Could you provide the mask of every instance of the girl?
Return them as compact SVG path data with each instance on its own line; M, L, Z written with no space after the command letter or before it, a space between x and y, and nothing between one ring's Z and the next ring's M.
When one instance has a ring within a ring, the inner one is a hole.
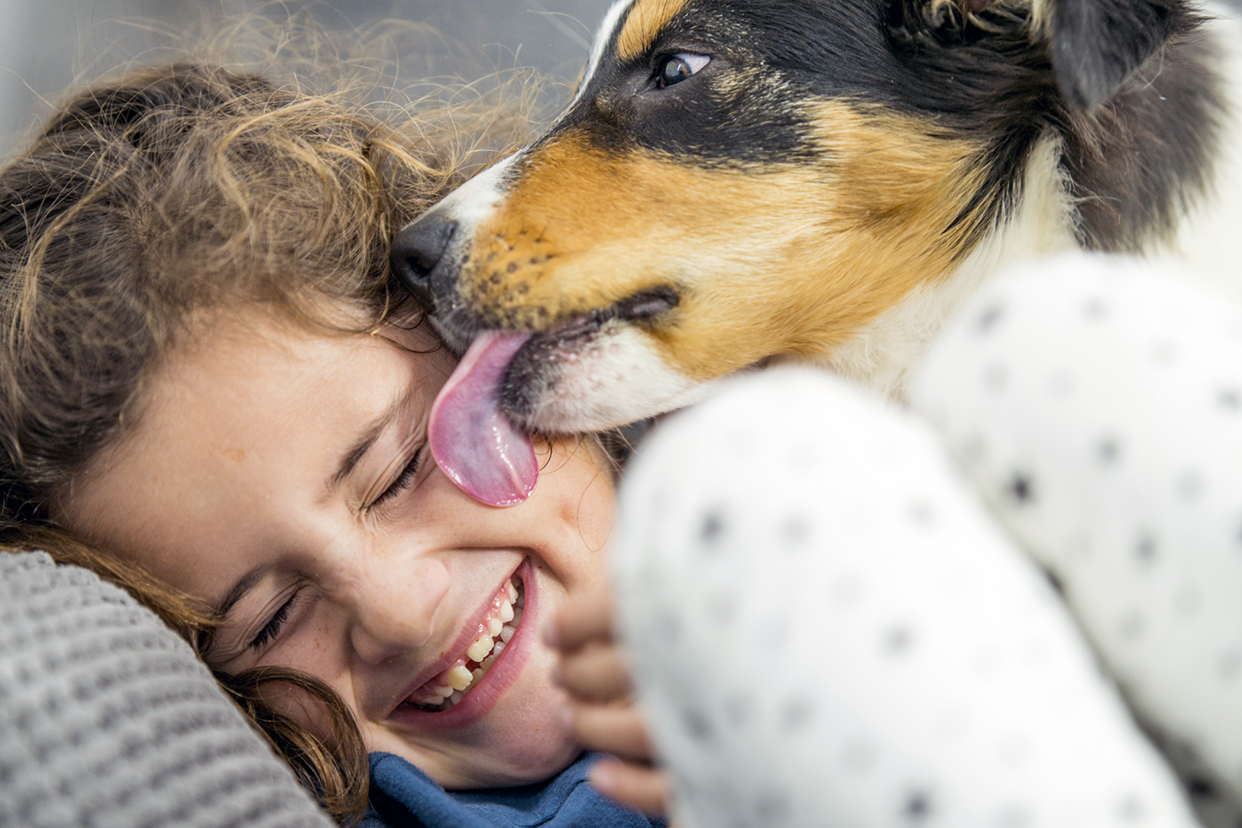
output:
M3 313L0 498L4 540L29 547L32 534L55 526L188 597L198 606L201 654L259 719L280 722L280 743L342 819L357 815L359 797L327 795L365 787L358 740L369 751L375 819L461 825L554 818L553 824L650 825L648 818L602 799L581 783L588 765L560 712L566 698L552 679L554 653L536 632L566 601L601 589L613 493L607 461L594 442L549 441L542 450L543 478L528 501L510 509L485 508L464 495L431 463L424 444L427 414L453 363L388 274L389 235L460 179L461 164L418 123L402 131L332 97L315 97L212 65L186 64L141 70L76 96L53 117L33 145L0 172L0 307ZM316 761L318 745L345 761Z

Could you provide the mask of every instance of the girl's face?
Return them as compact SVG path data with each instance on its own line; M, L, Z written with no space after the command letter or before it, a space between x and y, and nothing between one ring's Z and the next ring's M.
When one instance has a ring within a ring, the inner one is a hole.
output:
M226 322L166 364L148 389L149 404L134 432L76 483L61 516L73 530L221 611L225 620L207 655L213 665L231 673L263 665L289 667L316 676L331 686L354 712L369 750L401 754L447 788L518 784L546 778L564 767L577 751L556 715L563 698L551 679L552 653L542 645L539 623L570 595L597 585L605 576L603 545L612 520L613 485L599 457L584 443L556 442L530 499L502 510L475 503L439 472L425 444L430 406L454 364L424 328L347 336L312 333L256 313Z

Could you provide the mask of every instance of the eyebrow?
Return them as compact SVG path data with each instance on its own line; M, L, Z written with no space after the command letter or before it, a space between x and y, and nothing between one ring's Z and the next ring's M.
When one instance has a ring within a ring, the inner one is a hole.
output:
M385 429L389 427L403 409L407 406L415 389L409 388L384 411L363 434L357 442L345 453L337 470L328 483L329 492L338 488L353 472L363 458L379 439Z
M359 440L344 456L337 470L329 482L329 490L336 490L351 475L361 460L373 446L378 439L389 422L391 418L386 414L367 431L363 435Z
M225 619L234 606L262 580L272 568L272 564L265 563L247 572L217 604L214 608L215 617L221 620Z

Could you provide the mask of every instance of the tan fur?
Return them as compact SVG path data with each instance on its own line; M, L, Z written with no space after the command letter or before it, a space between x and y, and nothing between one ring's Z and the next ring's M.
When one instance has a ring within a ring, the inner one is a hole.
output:
M1013 0L1003 5L1014 9L1015 13L1026 14L1029 18L1029 35L1033 41L1047 41L1051 39L1052 33L1052 10L1051 3L1046 0Z
M644 54L652 44L655 38L671 19L687 5L688 0L637 0L631 8L625 23L618 36L616 48L616 53L621 60L633 60Z
M929 124L881 110L830 100L815 105L823 163L756 166L751 169L707 169L645 152L621 157L592 147L583 136L569 131L538 150L499 212L479 228L462 276L468 302L507 315L507 325L543 330L571 315L604 308L648 288L672 285L682 299L668 321L649 330L660 356L694 380L712 379L774 353L821 358L919 285L937 282L954 270L971 230L971 217L954 225L976 188L975 147L966 142L934 136Z
M1029 18L1028 28L1032 40L1047 40L1051 34L1047 0L929 0L923 12L924 20L951 22L953 27L960 28L967 24L983 31L999 31L1004 27L998 24L997 19Z
M952 21L955 27L960 27L962 23L969 15L968 0L931 0L923 14L926 19L936 19L944 17Z

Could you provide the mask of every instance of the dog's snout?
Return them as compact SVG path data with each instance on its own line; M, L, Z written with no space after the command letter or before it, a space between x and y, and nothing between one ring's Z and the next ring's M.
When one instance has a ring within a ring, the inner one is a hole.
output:
M457 226L456 222L434 212L415 221L399 233L394 241L391 256L392 267L415 299L429 312L434 312L435 299L432 283L432 273L444 257Z

